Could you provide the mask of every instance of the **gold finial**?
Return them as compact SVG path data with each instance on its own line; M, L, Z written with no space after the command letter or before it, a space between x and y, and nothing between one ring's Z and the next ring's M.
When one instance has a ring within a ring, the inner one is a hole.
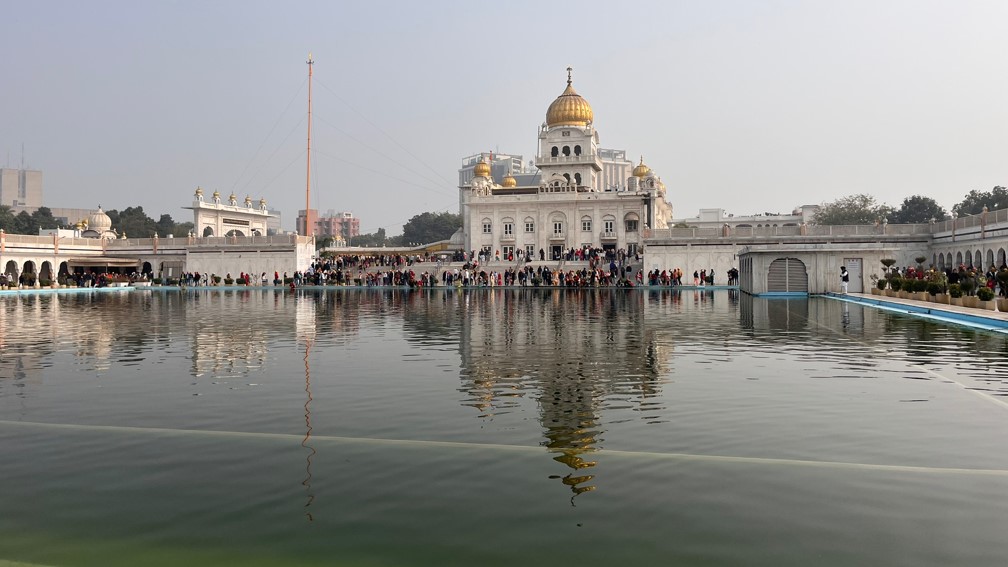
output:
M567 82L568 85L571 85L572 81L571 72L572 74L572 67L568 66L566 70L568 75Z

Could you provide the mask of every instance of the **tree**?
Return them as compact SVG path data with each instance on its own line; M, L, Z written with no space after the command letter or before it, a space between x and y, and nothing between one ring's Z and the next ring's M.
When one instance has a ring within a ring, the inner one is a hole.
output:
M137 238L148 238L152 237L156 229L156 225L155 221L146 215L141 205L136 207L128 207L122 211L111 210L107 212L108 216L112 219L112 226L117 229L120 234L124 234Z
M875 198L866 194L857 194L838 199L835 201L823 204L813 219L814 223L822 225L841 225L874 224L890 217L893 213L893 208L887 205L876 203Z
M11 207L7 205L0 205L0 228L7 232L12 232L15 224L15 216L11 209Z
M424 244L449 239L462 225L461 215L445 212L439 213L425 212L410 219L403 227L402 242L407 243L415 243Z
M59 222L54 218L50 209L44 206L37 209L31 214L32 224L35 229L52 229L59 228Z
M905 198L900 208L896 210L890 218L891 222L900 224L923 223L928 223L933 219L937 221L945 220L948 216L945 210L932 198L918 195Z
M370 233L354 236L352 242L354 246L380 247L387 244L386 232L384 228L380 228L374 233Z
M34 224L31 217L27 212L22 210L15 217L11 232L18 234L37 234Z
M160 236L166 236L173 233L176 223L169 214L162 214L159 219L155 224L155 231Z
M178 237L186 237L190 232L194 230L194 224L191 222L176 223L172 231L173 236Z
M984 206L991 210L1008 208L1008 190L1003 186L996 186L990 191L984 192L973 190L964 197L963 201L953 206L953 213L959 217L978 214L982 213Z

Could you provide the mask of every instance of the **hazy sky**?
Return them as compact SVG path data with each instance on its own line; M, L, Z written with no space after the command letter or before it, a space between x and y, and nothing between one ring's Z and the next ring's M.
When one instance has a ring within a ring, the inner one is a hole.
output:
M535 156L538 130L549 104L564 90L568 64L574 67L574 88L592 104L602 146L641 156L665 180L676 217L695 215L699 208L720 207L736 214L789 211L796 206L864 192L897 207L907 195L925 194L949 209L970 190L1008 184L1008 1L769 1L389 2L121 2L0 0L0 162L17 167L24 143L26 165L44 172L44 204L51 207L141 207L156 220L163 212L185 222L195 186L266 200L283 213L283 227L290 230L305 199L307 53L314 53L312 208L353 211L365 233L381 228L398 235L405 220L424 211L458 211L457 170L465 156L486 150Z

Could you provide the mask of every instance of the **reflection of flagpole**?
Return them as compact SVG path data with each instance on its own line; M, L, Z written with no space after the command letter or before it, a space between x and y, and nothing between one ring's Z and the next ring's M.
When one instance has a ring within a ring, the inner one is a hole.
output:
M306 458L306 476L302 483L306 490L308 496L305 508L310 507L314 499L314 495L311 491L311 481L312 477L311 468L311 461L316 452L312 446L308 444L311 436L312 429L310 421L310 404L312 400L312 395L310 387L310 380L309 353L311 342L306 339L304 360L305 366L305 377L307 398L304 405L305 411L306 433L301 445L310 451ZM312 513L306 510L306 514L308 521L313 521Z

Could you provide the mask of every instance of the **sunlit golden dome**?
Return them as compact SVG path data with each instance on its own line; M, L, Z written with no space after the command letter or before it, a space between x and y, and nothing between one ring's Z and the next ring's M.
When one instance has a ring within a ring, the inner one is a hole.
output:
M546 114L546 122L548 127L559 126L585 126L593 121L593 111L588 102L573 90L571 75L572 68L567 67L568 75L567 86L564 92L554 100L549 107Z
M491 171L489 164L487 164L485 160L481 155L479 162L475 165L474 170L474 177L490 177Z
M89 217L87 223L88 228L100 232L111 229L112 224L109 216L99 206L98 210L92 213Z
M264 208L266 207L267 202L265 198L261 198L259 201L259 205Z
M632 170L632 175L639 178L642 178L648 175L651 171L649 167L643 163L643 157L641 157L640 163Z
M215 199L219 199L220 197L220 192L217 190L215 190L212 195Z
M502 179L502 186L506 188L512 188L517 186L517 182L510 172Z
M250 206L252 203L253 202L251 197L247 195L244 201L244 202L246 206Z
M236 202L236 195L232 192L229 196L229 201L232 202Z
M195 191L195 196L197 196L198 197L203 195L203 191L201 187L199 187L199 185Z

